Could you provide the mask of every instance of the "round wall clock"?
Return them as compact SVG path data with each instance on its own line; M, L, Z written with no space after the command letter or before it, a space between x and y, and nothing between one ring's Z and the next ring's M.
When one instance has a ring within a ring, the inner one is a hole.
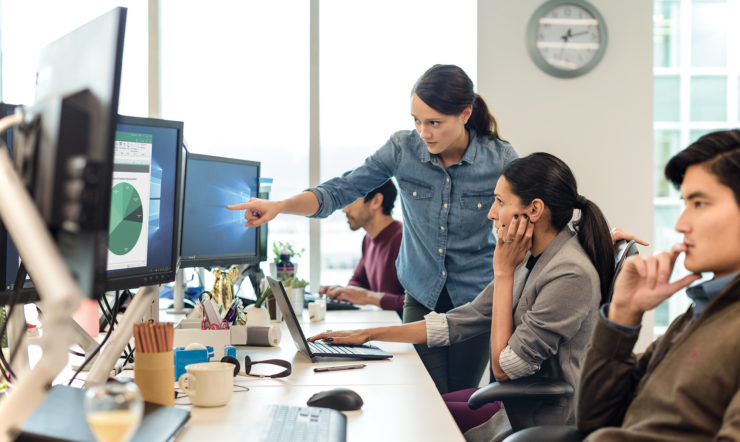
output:
M570 78L579 76L588 72L598 64L606 50L607 32L605 21L597 9L584 0L549 0L536 9L531 18L527 27L526 41L530 56L537 66L548 74L562 78Z

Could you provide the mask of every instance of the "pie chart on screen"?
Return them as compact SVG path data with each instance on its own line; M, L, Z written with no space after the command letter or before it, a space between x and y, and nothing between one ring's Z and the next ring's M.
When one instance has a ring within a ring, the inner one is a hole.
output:
M116 255L124 255L130 252L136 244L140 236L143 225L143 211L141 199L139 194L131 184L125 182L121 182L112 187L111 210L109 232L109 250Z

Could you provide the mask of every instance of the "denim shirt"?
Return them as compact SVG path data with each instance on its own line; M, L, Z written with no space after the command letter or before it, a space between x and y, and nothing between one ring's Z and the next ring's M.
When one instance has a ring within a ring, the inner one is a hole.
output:
M513 148L501 140L478 136L473 130L469 130L470 142L462 159L446 169L438 155L431 154L415 130L395 132L386 144L365 160L364 164L340 177L334 178L310 190L317 196L320 206L314 217L324 217L362 197L391 177L396 177L400 190L403 220L403 236L396 264L399 281L412 297L432 311L445 284L454 306L459 306L474 299L493 279L492 259L495 246L492 222L486 218L493 201L493 191L504 166L518 156Z

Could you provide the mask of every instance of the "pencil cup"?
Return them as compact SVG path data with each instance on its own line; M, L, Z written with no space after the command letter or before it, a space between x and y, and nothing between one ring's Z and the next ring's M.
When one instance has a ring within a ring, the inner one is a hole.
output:
M163 405L174 405L174 360L172 351L166 352L151 353L137 352L135 357L134 376L134 381L138 387L144 400Z

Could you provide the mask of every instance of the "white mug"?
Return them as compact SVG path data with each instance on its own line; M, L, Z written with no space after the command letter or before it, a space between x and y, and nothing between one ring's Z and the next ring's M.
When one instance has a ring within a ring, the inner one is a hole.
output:
M225 405L231 400L233 388L234 365L230 363L218 362L207 362L187 365L185 368L187 372L181 375L178 381L179 387L187 393L193 405L201 407L216 407Z

